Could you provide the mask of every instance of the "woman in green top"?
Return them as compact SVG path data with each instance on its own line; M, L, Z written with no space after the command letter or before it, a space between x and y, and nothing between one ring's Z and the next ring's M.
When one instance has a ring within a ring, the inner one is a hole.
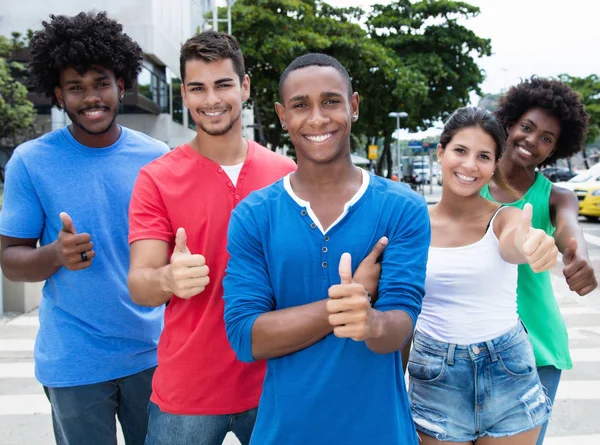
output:
M507 132L506 151L498 166L512 187L523 197L518 201L493 181L481 191L482 195L494 201L522 208L525 203L532 203L534 210L532 226L541 229L554 236L558 248L563 254L563 272L570 289L583 296L589 293L597 287L597 283L582 232L578 224L579 201L572 191L555 186L540 173L535 171L537 166L555 163L558 159L570 157L582 149L588 125L588 117L577 93L560 81L533 77L512 87L500 101L496 116L504 125ZM553 403L562 370L570 369L572 365L568 347L567 331L554 295L549 271L535 274L528 265L520 265L518 279L518 313L529 333L533 345L541 381L547 390L548 396ZM542 428L537 445L543 444L547 423Z

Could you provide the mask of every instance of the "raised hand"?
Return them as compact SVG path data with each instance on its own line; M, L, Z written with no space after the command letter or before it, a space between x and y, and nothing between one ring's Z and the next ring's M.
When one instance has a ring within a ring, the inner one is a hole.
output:
M168 286L171 292L179 298L188 299L202 292L210 282L209 275L209 269L205 262L204 256L197 254L192 254L187 246L187 236L184 228L179 228L176 234L174 251L171 256L167 278Z
M357 283L353 280L351 268L351 255L345 252L341 257L339 265L339 271L341 284L329 287L329 299L327 302L327 309L329 313L328 322L333 326L335 335L340 338L351 338L357 341L364 341L373 337L373 311L365 289L361 284Z
M371 294L374 299L377 297L378 285L381 274L381 264L379 260L388 242L387 237L382 237L375 245L369 254L361 261L354 274L354 280L364 286Z
M533 228L531 224L533 210L531 204L527 203L524 207L521 215L521 219L517 228L514 240L516 248L525 258L533 271L537 273L550 269L556 265L558 250L555 244L554 238L546 234L543 230Z
M66 212L61 212L59 216L62 223L62 227L55 242L55 251L57 262L68 270L75 271L81 270L90 267L95 254L91 240L91 236L86 233L77 234L71 217Z
M582 296L586 295L593 291L598 285L592 265L588 257L578 250L578 245L575 238L571 238L568 243L567 248L564 250L562 260L564 265L563 272L570 289Z

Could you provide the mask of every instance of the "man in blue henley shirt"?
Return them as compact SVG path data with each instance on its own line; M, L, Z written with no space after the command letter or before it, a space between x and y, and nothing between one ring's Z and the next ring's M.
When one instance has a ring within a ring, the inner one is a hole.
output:
M418 445L418 441L409 408L399 351L411 335L422 303L430 230L426 202L407 187L372 175L353 166L349 152L351 123L358 119L359 94L353 93L348 73L336 59L320 54L310 54L296 59L283 73L280 83L280 103L275 106L283 127L288 130L297 153L298 169L273 185L251 194L235 208L230 221L228 247L230 258L224 283L225 319L229 342L242 361L267 359L267 369L256 425L250 442L255 445L386 444ZM352 272L382 236L389 241L382 255L378 297L373 306L366 288L354 281Z

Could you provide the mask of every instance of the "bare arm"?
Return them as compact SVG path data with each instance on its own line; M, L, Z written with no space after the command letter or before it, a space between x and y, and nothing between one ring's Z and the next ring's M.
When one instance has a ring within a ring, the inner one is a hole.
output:
M167 270L169 266L169 245L167 242L158 240L140 240L132 243L130 247L130 267L128 277L128 287L132 301L142 306L157 307L167 302L173 294L171 290L167 288L166 281Z
M578 246L578 253L586 257L588 256L587 247L583 234L578 222L579 202L576 195L570 190L564 189L559 187L553 186L550 198L550 213L552 223L555 227L554 237L558 248L561 253L567 248L571 239L575 239Z
M209 270L202 255L191 253L187 246L187 237L184 228L179 228L176 234L174 251L169 259L169 244L161 240L140 240L132 243L130 249L130 269L128 277L128 285L131 298L136 304L153 307L159 306L165 303L174 295L180 298L189 299L201 293L209 283Z
M527 203L522 211L514 209L504 209L499 213L494 221L494 230L500 231L499 242L500 255L505 261L516 264L528 264L535 273L548 270L555 266L558 251L553 238L540 229L533 228L531 224L533 211L532 205Z
M63 266L72 271L77 271L90 267L92 260L95 255L90 235L86 233L77 234L70 216L64 212L59 215L63 224L56 241L38 248L36 239L31 238L27 239L0 236L1 250L1 263L3 272L8 279L20 282L33 282L44 281L53 275ZM81 255L84 251L88 259L84 261Z
M1 263L4 274L8 279L18 282L37 282L46 280L57 272L62 265L58 261L55 249L55 242L41 247L37 247L37 239L23 239L1 236Z
M552 222L556 228L554 238L559 249L563 254L563 262L565 266L563 272L570 289L583 296L588 294L598 287L598 283L588 254L587 245L578 222L579 203L576 196L572 191L553 186L550 198L550 210Z
M413 330L413 325L412 320L406 312L399 310L394 310L383 312L374 310L375 324L377 326L375 330L376 335L371 338L366 340L367 347L376 353L385 354L401 350L411 338Z

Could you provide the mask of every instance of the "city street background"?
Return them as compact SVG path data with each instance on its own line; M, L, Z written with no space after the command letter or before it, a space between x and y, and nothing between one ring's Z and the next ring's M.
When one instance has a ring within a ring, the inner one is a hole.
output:
M600 423L597 416L600 411L600 289L585 297L581 297L569 291L562 275L562 262L559 262L552 274L556 295L563 315L567 323L574 366L573 370L564 372L555 403L553 416L544 445L596 445L600 443ZM16 317L5 316L0 322L0 442L4 445L47 445L54 444L49 404L40 385L34 378L33 351L35 336L39 325L36 311ZM600 222L592 223L580 219L588 243L590 256L599 280L600 262ZM438 201L442 187L433 186L433 193L429 193L430 188L426 185L424 197L430 202ZM234 436L229 435L223 445L239 445ZM121 437L119 444L124 443Z

